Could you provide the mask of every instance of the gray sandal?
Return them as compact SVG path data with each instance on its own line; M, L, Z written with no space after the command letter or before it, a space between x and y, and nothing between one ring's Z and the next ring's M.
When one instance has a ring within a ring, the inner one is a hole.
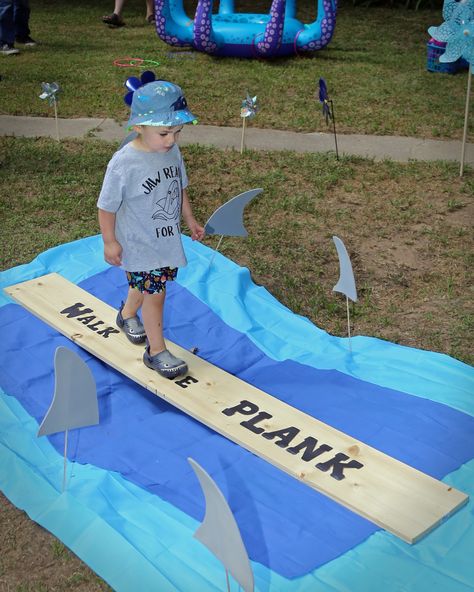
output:
M124 319L122 315L122 311L124 306L124 302L122 302L116 319L116 323L119 328L122 329L125 334L130 341L135 344L140 344L145 342L146 336L145 330L143 325L137 315L133 317L128 319Z
M165 350L153 356L149 355L149 347L147 347L143 356L143 362L147 367L157 371L160 375L171 379L184 374L188 371L188 366L184 361L176 357L167 350Z

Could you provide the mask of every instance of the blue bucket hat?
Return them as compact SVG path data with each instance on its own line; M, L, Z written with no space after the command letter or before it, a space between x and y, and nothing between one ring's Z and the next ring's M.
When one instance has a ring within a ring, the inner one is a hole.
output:
M131 107L131 112L127 127L130 128L135 125L172 127L196 121L196 117L191 113L187 107L187 103L181 88L173 83L165 81L153 81L141 87L134 91Z

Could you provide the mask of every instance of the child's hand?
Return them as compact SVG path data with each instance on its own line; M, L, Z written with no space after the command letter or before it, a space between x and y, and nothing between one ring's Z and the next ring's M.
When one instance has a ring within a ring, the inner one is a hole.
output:
M117 266L121 265L122 247L118 241L114 240L106 243L104 241L104 257L105 261L112 265Z
M189 228L191 232L191 236L192 240L196 240L200 241L204 238L205 234L205 231L203 227L199 225L195 220L189 227Z

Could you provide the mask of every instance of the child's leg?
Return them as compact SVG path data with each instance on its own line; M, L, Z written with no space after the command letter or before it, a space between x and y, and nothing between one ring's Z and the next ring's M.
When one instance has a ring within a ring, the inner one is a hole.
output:
M129 287L127 298L124 305L122 309L122 315L124 319L128 319L136 316L139 309L142 305L144 300L144 294L135 288Z
M153 356L161 352L166 348L163 336L163 312L166 290L152 294L144 294L142 309L142 314L143 322L149 345L149 355Z
M145 342L146 338L144 327L137 314L138 310L141 306L143 302L143 293L134 286L130 285L127 296L126 302L122 304L118 312L116 320L117 325L125 334L129 341L135 344L140 344Z

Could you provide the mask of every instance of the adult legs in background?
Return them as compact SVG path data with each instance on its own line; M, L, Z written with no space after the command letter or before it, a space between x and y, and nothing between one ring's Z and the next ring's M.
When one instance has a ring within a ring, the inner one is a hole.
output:
M17 42L28 44L34 43L30 36L29 20L30 16L30 11L29 0L14 0L14 15L15 37Z
M3 54L7 49L5 46L13 48L15 37L14 12L14 0L0 0L0 43ZM17 49L14 53L18 53Z

